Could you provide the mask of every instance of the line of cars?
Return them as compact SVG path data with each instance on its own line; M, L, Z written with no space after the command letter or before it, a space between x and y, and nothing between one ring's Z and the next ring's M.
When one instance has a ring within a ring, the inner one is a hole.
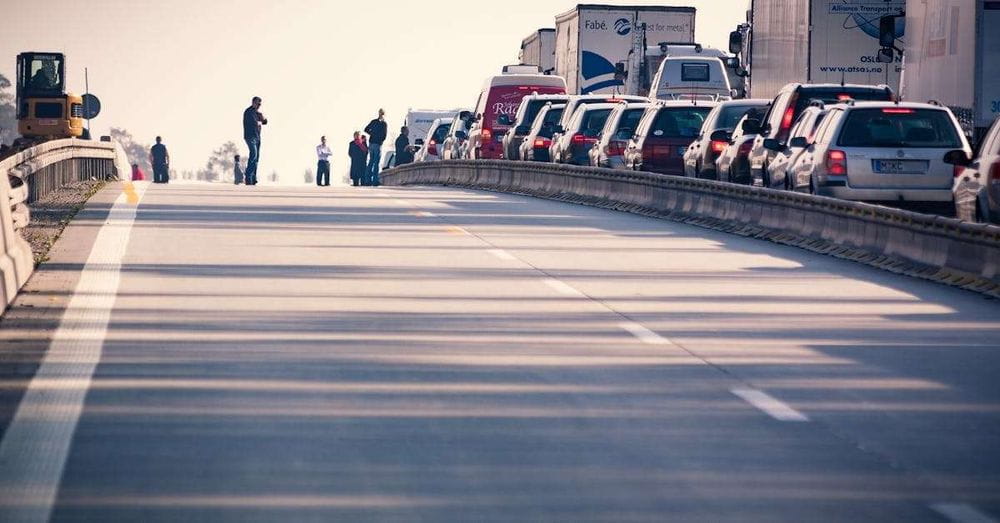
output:
M659 100L636 96L608 95L566 95L563 78L530 71L508 70L485 81L474 109L435 121L422 144L416 161L447 159L501 159L572 164L617 169L629 169L797 191L851 200L906 205L983 221L1000 221L1000 132L996 123L982 142L977 157L951 110L936 103L900 102L890 88L884 85L788 84L772 99L702 100L698 98Z

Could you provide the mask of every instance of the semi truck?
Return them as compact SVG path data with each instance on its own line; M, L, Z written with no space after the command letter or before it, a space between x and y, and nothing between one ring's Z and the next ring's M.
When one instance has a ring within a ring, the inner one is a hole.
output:
M553 28L542 28L533 32L522 40L519 56L519 62L522 64L537 66L543 74L553 74L555 70L555 50L556 30Z
M555 74L566 79L568 94L602 94L607 93L638 94L625 92L625 77L623 68L617 65L628 63L637 42L637 31L644 27L645 40L651 44L662 42L694 44L696 10L691 7L649 6L618 6L582 4L556 17L555 42Z
M902 64L898 57L891 63L881 63L878 58L881 17L901 14L907 0L751 0L746 22L730 35L730 51L739 55L741 67L749 73L747 97L772 98L787 83L822 83L885 84L897 92ZM896 47L903 47L905 24L900 16L892 28Z
M900 92L901 97L910 101L924 101L934 100L949 107L957 117L967 134L976 141L982 138L991 124L1000 114L1000 31L1000 2L979 0L910 0L906 2L905 20L907 31L907 44L903 53L903 71Z

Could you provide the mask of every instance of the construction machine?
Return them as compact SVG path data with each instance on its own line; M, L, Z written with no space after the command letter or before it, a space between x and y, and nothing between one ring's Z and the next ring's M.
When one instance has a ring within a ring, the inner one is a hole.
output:
M55 52L24 52L17 55L16 112L19 132L23 139L34 143L59 138L80 137L84 132L84 117L83 97L66 92L65 79L66 64L64 54Z

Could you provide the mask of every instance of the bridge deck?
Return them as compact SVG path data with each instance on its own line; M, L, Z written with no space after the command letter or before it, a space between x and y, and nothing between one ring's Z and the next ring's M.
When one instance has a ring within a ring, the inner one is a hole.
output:
M81 319L70 310L62 321L64 341L101 350L91 381L67 383L51 358L49 380L1 380L8 413L16 402L43 401L5 420L4 449L47 429L45 437L68 440L64 455L27 446L24 462L51 463L57 471L36 478L41 493L2 501L25 510L46 510L45 481L58 487L52 520L235 521L292 520L519 521L537 520L692 521L934 521L947 509L1000 514L1000 305L977 295L790 248L649 218L510 195L436 188L312 189L178 185L149 187L142 196L118 272L113 260L92 258L88 269L101 278L86 304L107 311ZM49 286L24 298L69 303L85 257L67 250L33 277ZM16 322L0 330L0 341L41 337L43 322L15 305ZM75 222L68 236L92 237L104 220L98 211ZM32 369L40 354L26 349L0 357L9 368ZM19 485L24 471L0 465L0 487ZM63 394L55 405L30 393L77 388L87 395ZM76 430L64 430L73 401L83 402ZM128 215L114 215L106 228L128 228Z

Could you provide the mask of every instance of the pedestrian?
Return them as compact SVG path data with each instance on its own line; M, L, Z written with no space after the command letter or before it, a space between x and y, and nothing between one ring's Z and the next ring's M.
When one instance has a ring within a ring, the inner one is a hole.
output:
M325 136L321 136L321 143L316 148L318 158L317 169L317 175L316 182L318 186L330 186L330 170L329 157L333 154L327 145Z
M350 172L350 176L353 186L360 186L366 177L367 148L363 141L362 136L360 132L354 132L354 138L349 145L349 156L351 163Z
M407 126L401 126L400 133L395 142L395 165L399 166L414 162L413 148L410 145Z
M169 183L169 168L170 158L167 149L163 144L161 136L156 136L155 142L150 151L150 157L152 161L153 175L153 183Z
M262 102L261 97L253 96L251 105L243 112L243 122L244 138L249 150L249 156L245 174L245 184L251 186L257 184L257 172L259 160L261 141L261 130L262 126L268 124L267 120L259 110Z
M379 109L378 114L378 118L374 119L366 126L364 130L369 136L369 162L367 167L370 184L375 186L379 185L379 172L381 157L381 148L387 136L387 125L384 118L385 114L384 109Z
M240 165L240 157L238 154L234 156L234 184L238 185L244 182L244 173Z
M145 174L140 168L138 164L132 164L132 170L131 181L145 181Z

